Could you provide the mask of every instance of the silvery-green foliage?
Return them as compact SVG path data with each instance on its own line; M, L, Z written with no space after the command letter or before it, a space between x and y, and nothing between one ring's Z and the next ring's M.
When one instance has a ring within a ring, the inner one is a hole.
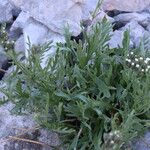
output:
M112 27L110 23L104 18L102 21L92 26L90 32L83 31L83 38L79 41L72 41L69 32L66 31L66 43L58 43L55 56L49 58L47 65L43 68L41 64L44 52L50 48L51 43L50 43L36 47L30 47L29 51L30 54L26 64L17 60L17 55L13 52L9 52L9 55L13 60L16 69L5 79L6 85L2 90L7 96L7 101L10 101L16 105L12 111L13 112L18 114L23 113L34 113L38 122L43 126L58 133L59 134L64 146L69 150L91 150L110 149L113 143L114 148L123 149L127 143L144 132L149 127L150 123L149 112L150 114L150 71L140 73L140 71L132 67L126 62L129 57L129 34L127 30L124 34L123 48L118 48L110 49L108 43L111 37ZM110 133L116 133L120 133L114 136ZM138 56L138 51L134 50Z

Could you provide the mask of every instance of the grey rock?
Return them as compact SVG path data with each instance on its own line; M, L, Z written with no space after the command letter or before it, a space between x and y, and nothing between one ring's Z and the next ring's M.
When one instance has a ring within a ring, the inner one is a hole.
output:
M52 150L52 147L51 146L55 146L59 145L59 139L57 134L44 129L41 129L37 127L37 123L33 120L33 116L31 114L19 116L14 115L10 113L10 110L15 106L11 103L8 103L0 107L0 150L24 150L22 149L31 150ZM16 137L31 140L43 143L43 145L36 144L25 141L19 140L14 140L10 137ZM1 80L0 82L0 87L6 86L5 85ZM0 93L0 99L4 97L6 96L2 93ZM47 145L52 145L50 146L46 146Z
M119 47L117 46L122 47L123 36L124 32L122 31L114 31L110 41L109 40L109 44L110 48L116 48Z
M117 21L127 23L134 20L135 21L136 21L141 25L145 27L149 25L150 21L150 14L148 13L126 13L122 14L117 15L119 16L114 17L115 21L119 22Z
M62 33L62 28L63 30L64 26L68 24L70 26L70 30L76 35L79 34L81 28L80 27L80 21L82 18L82 10L81 5L83 0L77 0L67 1L61 0L57 1L53 0L45 0L41 1L33 0L11 0L15 5L19 7L24 11L29 13L29 15L46 26L53 31L58 33Z
M132 148L135 150L150 150L150 145L149 147L150 143L150 132L148 131L144 136L143 138L137 139L137 140L133 142L133 144Z
M7 58L4 52L4 49L1 45L0 48L0 68L1 68L3 64L7 59Z
M122 44L124 36L124 31L116 31L118 30L114 31L112 36L109 42L110 49L111 48L116 48L121 47L122 49L123 45ZM130 47L133 47L133 43L130 39Z
M25 43L29 42L28 41L28 36L29 38L31 43L35 45L41 44L43 42L43 38L45 38L45 36L46 36L48 32L48 28L39 22L38 22L33 19L28 24L23 30L24 38L26 40Z
M150 23L146 28L147 31L150 32Z
M17 30L19 28L23 30L28 23L30 19L30 15L26 12L22 11L12 25L10 30L13 31Z
M38 141L42 142L43 143L47 143L49 145L54 146L54 147L59 145L60 143L59 139L57 134L53 132L51 132L45 129L41 129L40 131L40 135L38 139ZM43 149L41 150L48 150L51 148L49 147L43 147Z
M25 53L25 51L24 38L22 34L17 41L15 43L15 51L17 52L21 52Z
M110 42L109 40L109 44L110 48L115 48L119 47L117 46L122 47L122 44L124 32L122 31L114 31L113 33L113 37L112 35Z
M55 46L57 42L62 42L64 41L64 37L62 35L52 31L53 30L50 30L45 26L39 22L34 20L33 18L32 21L25 27L23 31L25 47L25 56L28 57L28 50L27 52L28 46L28 42L29 44L28 37L29 37L31 45L37 45L45 43L51 41L53 41L53 44L51 49L44 54L44 57L42 65L43 67L46 65L44 65L47 61L47 60L50 56L51 54L55 53Z
M106 10L112 10L116 9L117 10L128 11L132 11L136 12L137 11L141 11L147 8L147 6L148 8L150 4L150 0L122 0L124 1L116 0L105 0L103 4L103 9Z
M13 17L12 15L12 11L13 7L12 6L9 2L8 0L0 0L0 23L7 22L11 22Z
M136 47L138 47L141 41L144 36L150 37L150 36L149 32L144 29L141 25L139 25L137 21L131 21L130 23L126 24L127 25L119 30L124 31L129 30L131 39Z

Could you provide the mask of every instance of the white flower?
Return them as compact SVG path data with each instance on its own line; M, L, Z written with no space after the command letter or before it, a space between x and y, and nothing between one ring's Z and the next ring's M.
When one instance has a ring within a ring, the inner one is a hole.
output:
M129 54L127 54L127 57L129 57Z
M114 144L114 141L112 139L110 143L113 144Z
M108 134L111 136L113 136L113 133L111 132Z
M15 42L13 39L12 43L14 44Z
M130 63L131 61L131 59L126 60Z
M126 61L130 63L131 61L131 59L126 59Z
M133 55L135 53L132 52L129 54Z
M145 64L147 64L149 62L146 60L144 60Z
M138 58L141 60L143 60L143 57Z
M2 30L2 33L6 33L6 31L4 30Z
M147 66L148 69L150 69L150 66Z
M148 72L148 70L150 69L146 68L146 72Z
M150 61L150 58L146 58L146 61Z
M135 58L135 61L138 62L138 60L139 59Z
M144 69L140 70L143 72L144 72Z
M136 64L136 67L139 68L141 66L138 64Z
M134 66L136 64L132 62L131 65Z

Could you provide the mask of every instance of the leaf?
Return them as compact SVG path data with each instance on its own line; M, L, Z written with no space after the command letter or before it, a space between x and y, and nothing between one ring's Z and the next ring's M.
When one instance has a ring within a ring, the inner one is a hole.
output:
M97 76L95 82L98 87L100 95L103 94L103 98L106 98L104 97L109 98L110 98L111 95L110 94L109 87L99 78Z

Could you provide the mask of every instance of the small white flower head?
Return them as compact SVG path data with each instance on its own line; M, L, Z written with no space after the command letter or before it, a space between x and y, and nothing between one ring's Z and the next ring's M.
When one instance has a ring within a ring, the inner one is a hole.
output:
M144 60L145 64L148 64L148 60Z
M129 57L129 54L127 54L127 57Z
M14 40L10 42L12 42L14 45L15 41Z
M4 42L5 41L1 41L2 45Z
M148 65L147 68L150 69L150 65Z
M138 58L141 60L143 60L143 57Z
M8 50L7 46L5 49L6 50Z
M148 72L149 70L147 67L145 71Z
M146 70L143 69L140 71L144 72Z
M111 132L108 134L111 136L113 136L113 133Z
M136 64L136 68L139 68L141 66L138 64Z
M131 52L129 53L132 55L135 53Z
M127 62L131 63L131 59L126 59Z
M150 58L146 58L146 61L150 61Z
M135 61L138 62L138 58L135 58Z
M114 144L114 141L112 140L109 142L112 144Z
M6 33L6 31L4 30L2 30L2 33Z
M136 64L133 62L130 64L133 66Z
M10 44L10 42L8 41L5 43Z
M118 131L114 131L114 134L118 134Z
M119 138L120 138L120 134L117 134L116 137Z

